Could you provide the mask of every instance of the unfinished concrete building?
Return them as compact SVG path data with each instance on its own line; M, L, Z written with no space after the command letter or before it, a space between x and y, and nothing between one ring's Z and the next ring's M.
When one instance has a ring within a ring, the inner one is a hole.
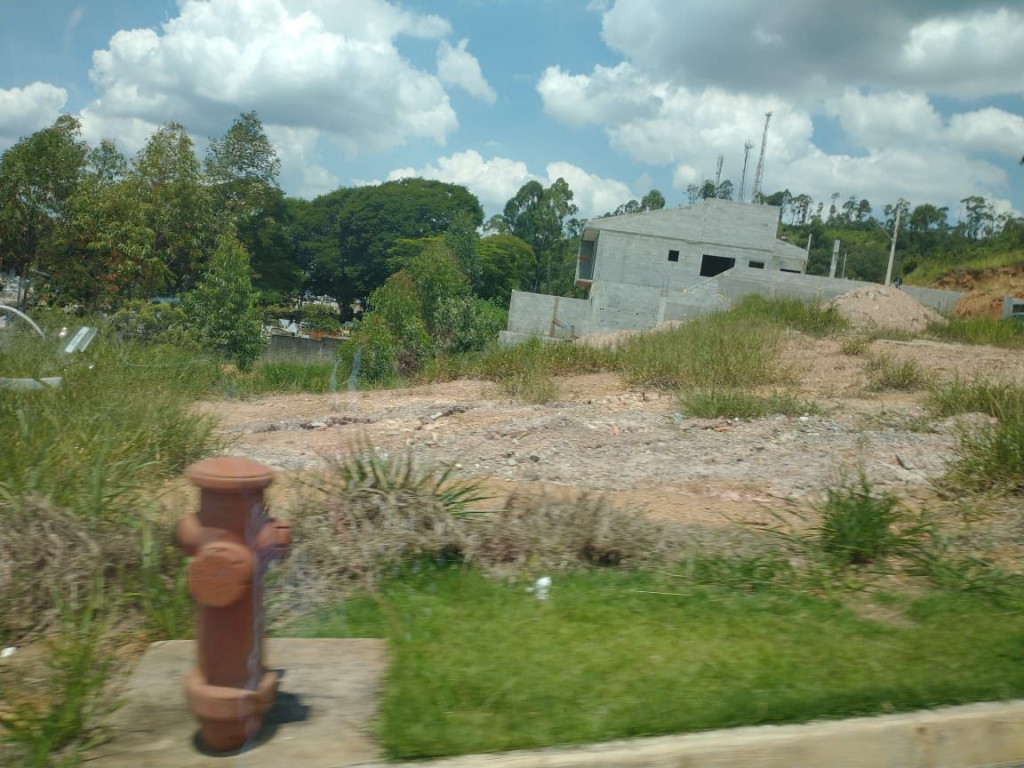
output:
M574 299L517 291L512 293L507 330L501 334L503 342L514 343L533 336L556 339L617 330L647 330L669 320L683 320L729 307L733 300L747 294L825 301L865 283L806 275L806 251L777 237L780 208L710 199L697 204L587 221L580 242L575 283L587 289L587 299ZM904 290L921 303L943 312L951 311L961 294L908 287Z

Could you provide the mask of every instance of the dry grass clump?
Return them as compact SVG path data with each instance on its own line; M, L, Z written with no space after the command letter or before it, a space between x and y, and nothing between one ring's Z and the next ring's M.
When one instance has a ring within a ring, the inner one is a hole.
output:
M38 499L29 499L13 503L0 502L0 641L9 642L34 632L44 631L56 623L60 616L58 603L63 601L73 605L83 600L98 577L115 582L120 571L138 566L139 556L133 529L98 521L90 522Z
M298 614L330 604L357 587L366 588L424 563L464 562L489 573L508 575L531 569L564 569L573 567L637 565L661 557L673 539L667 526L615 507L602 498L585 496L567 502L514 496L498 512L471 512L465 504L480 499L475 484L452 480L448 471L437 473L415 469L408 459L382 459L366 452L334 465L289 514L295 535L291 558L279 584L275 614Z
M584 495L574 500L554 500L512 496L502 510L484 519L466 521L470 531L466 558L486 571L517 572L527 569L564 569L582 566L610 567L641 564L663 556L670 540L665 525L654 522L636 513L617 508L602 497Z

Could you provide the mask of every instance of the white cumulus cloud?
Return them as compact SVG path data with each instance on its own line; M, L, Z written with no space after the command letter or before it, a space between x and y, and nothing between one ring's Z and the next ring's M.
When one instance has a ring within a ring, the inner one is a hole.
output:
M95 51L90 74L99 96L88 108L94 122L132 118L157 124L174 119L198 134L220 133L239 112L255 109L265 124L296 128L314 128L336 138L349 152L390 149L413 139L428 138L441 144L458 123L440 79L413 66L395 47L398 36L437 37L451 30L445 20L404 11L382 0L353 0L343 5L322 0L300 3L293 0L183 0L179 15L157 29L120 30L110 40L107 49Z
M467 49L468 40L462 39L454 48L446 41L442 41L439 45L437 52L438 77L444 83L460 87L471 95L491 104L495 103L498 95L484 77L478 60Z
M546 164L544 175L532 173L524 162L501 157L486 159L476 150L469 150L438 159L437 164L428 164L420 168L408 167L394 170L388 175L389 180L411 177L421 177L462 185L475 194L489 213L501 212L506 202L527 182L538 181L546 187L563 177L574 194L574 202L578 207L580 216L586 218L602 214L635 197L628 186L622 182L597 176L567 162L559 161Z
M36 81L26 86L0 90L0 149L15 143L17 140L53 123L56 119L67 100L67 92L63 89L50 84Z

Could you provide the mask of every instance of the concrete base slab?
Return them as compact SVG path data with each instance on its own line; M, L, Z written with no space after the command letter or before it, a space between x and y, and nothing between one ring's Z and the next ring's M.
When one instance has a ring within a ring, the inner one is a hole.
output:
M367 639L268 639L266 667L280 671L279 693L256 745L235 757L204 755L196 746L197 723L187 710L183 686L185 674L195 664L195 646L193 641L170 641L152 644L132 674L121 707L111 716L112 739L84 756L84 765L90 768L206 768L236 764L252 768L274 768L293 765L299 768L340 768L378 760L381 754L371 738L370 727L376 712L381 680L386 668L386 645L383 640Z

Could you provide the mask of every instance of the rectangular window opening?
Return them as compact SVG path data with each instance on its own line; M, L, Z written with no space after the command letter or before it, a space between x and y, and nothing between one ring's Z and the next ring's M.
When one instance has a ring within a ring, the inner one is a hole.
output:
M765 262L761 261L751 261L747 264L750 268L759 269L765 269Z
M802 274L800 270L798 269L792 269L782 268L781 271L783 272L795 274Z
M714 256L709 254L703 254L701 264L700 275L706 277L713 277L735 267L735 258Z
M669 250L668 255L668 262L679 262L679 250Z

